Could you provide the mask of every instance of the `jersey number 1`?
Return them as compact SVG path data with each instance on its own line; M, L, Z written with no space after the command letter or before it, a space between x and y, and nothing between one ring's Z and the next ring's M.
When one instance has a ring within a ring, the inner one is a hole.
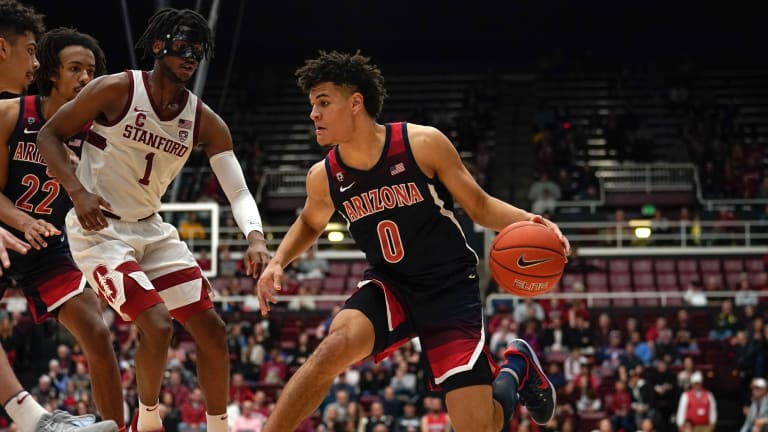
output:
M145 170L144 174L142 178L138 180L139 183L148 186L150 181L149 180L152 168L153 160L155 156L155 153L148 153L145 157L146 163Z

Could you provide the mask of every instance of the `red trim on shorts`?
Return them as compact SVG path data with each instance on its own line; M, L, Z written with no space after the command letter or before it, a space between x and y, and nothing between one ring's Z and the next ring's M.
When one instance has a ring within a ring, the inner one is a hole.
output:
M155 278L152 282L158 292L160 292L178 285L196 280L200 280L201 284L201 294L199 300L181 307L174 309L170 311L171 316L183 325L184 325L189 318L214 307L205 285L205 278L203 278L200 268L195 266L166 274Z
M369 281L374 283L382 289L387 307L388 323L388 330L391 332L406 321L406 314L404 308L388 286L382 281L375 279L369 279Z
M483 348L483 354L486 358L489 363L491 369L492 375L494 378L499 374L501 368L496 362L493 355L490 350L489 346L486 343Z
M375 279L368 279L382 289L387 309L388 325L390 333L406 321L406 317L405 310L396 297L383 281ZM374 360L378 363L389 356L401 346L412 338L412 336L407 336L390 345L384 350L374 356Z
M375 355L374 356L374 360L377 364L382 361L388 357L393 353L400 347L412 339L413 336L407 336L402 339L397 341L389 346L383 351Z
M185 325L188 319L209 309L213 309L213 304L206 289L201 289L201 296L199 300L195 302L170 311L171 316L179 322L180 324Z
M479 343L479 339L460 339L453 340L445 344L426 351L427 356L435 379L442 377L450 370L460 366L465 366L472 367L471 358Z
M120 312L134 321L142 312L157 304L164 302L156 290L146 290L135 281L129 274L136 272L142 272L141 267L134 261L128 261L117 266L115 270L123 274L123 288L125 296L125 303L120 307Z
M46 306L49 309L66 297L79 290L83 279L83 275L80 271L72 269L73 270L66 270L53 276L41 284L37 288L37 292L40 299ZM53 315L50 313L45 313L39 317L33 303L30 299L29 304L30 310L36 323L40 323ZM56 306L60 307L63 303Z
M202 279L202 274L199 267L195 266L169 273L158 277L152 280L152 284L158 292L160 292L177 285L192 281L198 279Z

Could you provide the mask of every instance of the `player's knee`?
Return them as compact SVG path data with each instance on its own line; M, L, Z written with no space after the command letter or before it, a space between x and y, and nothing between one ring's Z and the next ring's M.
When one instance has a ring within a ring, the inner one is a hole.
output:
M478 410L463 410L459 413L454 412L450 413L451 419L455 430L460 431L496 432L499 430L500 425L494 425L494 419L491 411L482 410Z
M190 334L192 334L197 344L219 349L226 348L227 330L226 325L219 315L214 312L212 308L203 312L190 317L185 323L185 327Z
M98 319L91 327L89 330L89 335L88 339L93 341L93 344L101 348L105 348L111 351L112 350L111 337L111 333L104 322Z
M136 320L136 324L139 328L141 333L142 341L146 341L150 346L166 346L170 343L173 333L173 326L171 317L167 310L163 305L156 305L142 313Z
M226 325L218 315L212 313L212 318L208 319L206 323L204 335L206 344L214 349L227 350L227 334Z
M350 364L356 361L360 355L358 353L359 348L349 339L344 331L336 331L328 335L317 348L314 353L315 359L315 363L318 369L317 374L325 374L334 377L343 371Z

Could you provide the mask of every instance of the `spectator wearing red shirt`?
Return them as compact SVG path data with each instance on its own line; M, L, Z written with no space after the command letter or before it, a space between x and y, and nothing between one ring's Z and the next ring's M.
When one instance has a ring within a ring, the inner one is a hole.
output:
M189 399L192 391L183 383L180 369L173 367L175 368L170 369L168 383L163 387L162 392L166 392L172 395L177 407L182 407Z
M181 422L179 425L179 432L205 432L207 422L206 415L206 409L201 388L195 388L192 392L185 404L181 405Z
M615 384L615 392L610 395L610 400L606 407L611 417L612 430L617 431L621 429L625 432L635 431L636 429L634 425L633 412L631 409L632 398L630 393L628 392L624 381L618 380Z
M229 391L229 401L236 401L241 404L247 400L250 401L254 400L254 394L245 381L242 373L237 372L232 374L232 376Z
M286 382L288 367L279 348L274 347L270 351L270 357L268 361L264 362L260 371L260 381L269 384L282 384Z
M652 326L646 331L645 336L645 340L650 343L651 342L655 342L658 337L660 332L667 327L667 321L665 317L658 317L654 326Z

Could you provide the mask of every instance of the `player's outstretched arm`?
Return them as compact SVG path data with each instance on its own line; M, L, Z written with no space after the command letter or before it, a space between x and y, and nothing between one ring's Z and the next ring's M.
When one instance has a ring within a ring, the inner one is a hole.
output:
M476 223L493 230L500 231L511 223L528 220L543 224L554 231L560 239L567 254L570 254L570 245L556 224L539 216L509 204L490 195L479 186L462 162L458 153L448 138L441 132L435 128L415 125L409 125L409 137L417 163L427 176L431 178L438 178L472 219Z
M261 313L264 317L270 312L270 304L276 304L275 292L282 290L282 283L283 269L312 245L323 232L334 211L334 206L329 194L327 174L322 160L309 169L306 180L307 196L303 210L286 234L266 269L257 282L257 289Z
M246 237L249 245L245 253L246 265L246 274L251 275L256 279L261 274L269 261L269 253L263 233L262 220L256 203L246 183L241 166L234 153L231 135L228 127L225 122L205 104L202 109L199 141L204 147L208 156L212 169L231 205L233 216L238 226Z

